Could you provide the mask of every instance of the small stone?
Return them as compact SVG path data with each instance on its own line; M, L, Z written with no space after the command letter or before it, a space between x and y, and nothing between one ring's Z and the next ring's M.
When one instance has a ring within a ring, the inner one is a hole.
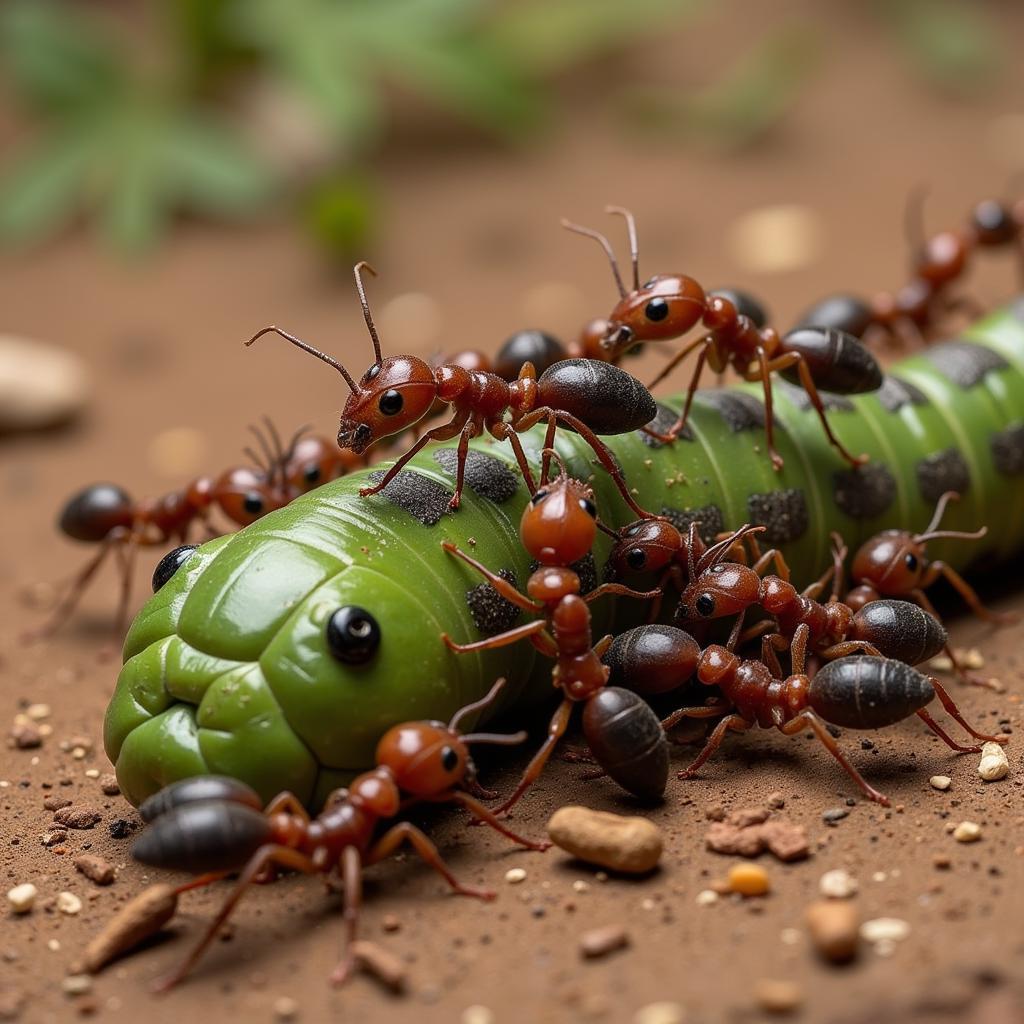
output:
M352 955L362 970L372 975L393 993L398 994L404 992L407 982L407 973L404 963L395 955L375 943L365 940L358 940L351 945Z
M56 794L50 794L45 797L43 801L43 806L45 810L52 811L56 811L71 805L73 801L69 798Z
M83 361L71 352L37 340L4 335L0 339L0 431L33 431L55 426L73 419L85 405L89 389Z
M52 848L60 845L67 841L68 837L68 830L62 826L52 826L42 837L41 841L45 848Z
M489 1007L479 1004L475 1004L467 1007L460 1016L460 1024L495 1024L496 1017L494 1013Z
M854 895L858 889L858 885L856 879L843 869L836 869L824 873L819 880L819 890L823 896L835 899L846 899Z
M820 954L826 959L835 964L850 962L856 955L859 935L859 917L855 904L849 901L838 901L830 899L814 902L807 908L806 919L811 937Z
M653 870L660 858L663 847L663 834L659 827L645 818L619 815L578 806L569 806L559 809L548 822L548 834L553 842L568 853L590 863L623 873L640 874Z
M629 935L621 925L609 925L587 931L580 938L579 947L581 954L584 958L591 959L599 958L629 946Z
M966 650L958 649L957 653L965 668L976 670L984 667L985 663L984 657L978 648L971 648Z
M696 903L700 906L709 906L718 902L720 896L713 889L706 889L698 892L695 898Z
M737 864L730 868L728 875L728 882L730 891L738 893L746 897L762 896L767 894L771 889L770 879L766 871L757 864Z
M822 818L829 826L834 826L841 820L845 818L849 815L848 809L840 807L826 809L822 814Z
M949 789L952 783L952 779L950 777L941 775L934 775L929 780L930 785L935 789L941 791L945 791Z
M118 795L121 791L115 774L111 773L106 773L99 776L99 784L102 792L106 795Z
M299 1010L298 1003L293 999L286 996L282 996L275 1000L273 1007L273 1013L276 1019L283 1021L291 1021L297 1017Z
M87 806L76 807L72 805L58 810L54 815L54 821L69 828L84 830L93 828L101 819L101 815L99 811Z
M670 1001L662 1001L649 1004L638 1009L632 1018L632 1024L685 1024L686 1016L684 1008L681 1004Z
M508 869L505 874L505 881L511 884L518 884L523 882L527 879L527 874L526 870L520 867Z
M23 883L7 891L7 898L12 911L16 914L25 914L31 911L38 894L37 888L32 883Z
M66 915L73 916L80 913L83 905L81 899L76 895L68 891L63 891L57 894L56 903L57 910Z
M954 829L952 834L956 841L962 843L970 843L978 841L982 838L982 830L979 824L969 821L961 821Z
M977 770L980 777L987 782L995 781L1005 778L1009 772L1009 761L1003 745L995 742L986 742L982 747L980 763Z
M937 853L933 855L932 862L934 867L940 870L946 870L950 868L952 864L952 860L949 855Z
M760 828L742 828L723 822L714 822L705 833L705 843L707 848L717 853L736 856L757 857L765 847L765 840Z
M727 812L724 806L718 802L714 804L710 804L705 807L705 818L710 821L721 822L725 820Z
M158 884L149 887L119 910L96 937L90 942L85 951L83 960L84 970L90 973L95 973L108 963L158 931L175 913L178 898L173 887L165 884Z
M115 878L115 872L113 866L102 857L92 854L83 854L75 859L74 864L76 869L91 881L100 886L104 886L112 884Z
M948 655L942 654L931 659L928 664L928 668L933 671L942 673L951 672L953 668L953 663Z
M860 927L860 936L867 942L873 945L886 942L897 943L906 939L910 933L910 925L902 919L884 917L865 921Z
M46 944L48 950L52 952L56 952L60 951L61 947L59 940L55 939L49 939Z
M15 747L23 750L39 748L44 740L37 724L25 719L20 721L16 721L9 733Z
M572 887L573 891L577 893L585 893L589 891L590 887L589 883L581 879L573 880Z
M397 932L401 929L402 925L400 918L396 915L388 913L383 916L382 923L382 928L385 932L392 933Z
M756 983L754 992L756 1001L760 1008L769 1013L782 1015L795 1012L803 1004L803 991L797 983L783 980L761 979Z
M733 812L726 818L727 824L743 829L765 822L768 818L770 813L768 809L764 808L744 808Z
M86 974L75 974L67 976L63 979L61 985L62 989L67 995L74 996L82 995L90 991L92 987L92 980L90 976Z
M785 799L783 794L779 791L771 792L766 799L767 806L771 809L782 809L785 805Z
M51 712L51 708L49 704L43 703L32 703L25 710L25 715L30 719L34 721L40 721L50 716Z
M768 849L778 860L788 863L804 859L810 855L810 845L805 829L801 826L782 819L775 819L765 822L760 828L761 834Z

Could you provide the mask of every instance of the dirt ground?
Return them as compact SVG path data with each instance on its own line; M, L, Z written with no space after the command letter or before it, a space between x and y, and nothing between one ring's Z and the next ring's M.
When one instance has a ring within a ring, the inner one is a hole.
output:
M339 900L313 879L291 878L248 896L230 933L181 990L157 1000L147 985L177 961L222 897L222 889L188 896L168 939L106 970L83 996L66 995L61 981L88 939L151 875L128 859L129 839L111 836L133 810L88 773L109 771L100 744L101 717L118 668L107 632L117 592L113 576L103 576L74 620L45 645L25 648L16 637L39 618L24 589L69 575L85 552L58 536L52 523L64 496L86 482L111 478L142 496L178 486L191 474L235 463L247 424L266 411L286 425L309 421L330 434L341 402L336 377L280 346L245 352L241 340L274 320L359 364L368 350L347 274L330 275L285 224L235 233L189 224L151 261L128 267L96 252L91 240L78 234L32 254L1 257L2 329L65 344L88 359L95 389L87 415L76 429L0 441L0 717L10 720L29 703L50 703L52 732L36 750L2 749L3 889L31 881L41 893L33 913L17 919L0 909L0 1011L34 1023L91 1014L105 1020L179 1020L190 1013L269 1022L293 999L300 1020L553 1021L665 1022L679 1018L635 1015L654 1002L678 1003L690 1021L759 1019L755 988L764 979L795 982L803 1020L824 1021L1024 1020L1024 800L1021 626L994 632L964 616L950 621L955 644L979 647L1006 692L953 687L969 719L1012 732L1010 777L989 785L977 778L977 755L954 756L914 721L873 736L870 750L848 731L841 742L870 780L894 799L890 812L863 802L817 745L764 732L735 738L697 780L671 783L664 805L648 813L667 833L661 870L641 880L604 879L558 852L526 854L448 814L431 819L431 832L461 878L499 890L493 905L458 899L410 856L369 873L363 932L408 962L409 993L395 998L362 976L339 992L325 984L340 948ZM928 217L937 227L958 223L975 199L998 192L1024 154L1024 64L1011 64L994 92L974 104L954 104L922 89L849 5L832 12L827 64L794 113L756 154L730 159L622 134L602 100L599 75L569 86L571 110L542 147L514 156L449 140L435 153L390 150L379 162L379 183L386 210L372 295L380 310L394 296L420 291L436 300L431 317L388 306L384 344L423 352L472 346L494 349L511 330L535 322L565 336L612 300L611 280L595 248L558 230L559 216L599 223L605 202L629 204L639 217L646 270L685 270L708 284L742 283L764 297L781 324L824 290L842 285L868 291L899 282L905 269L900 211L909 187L923 181L934 187ZM795 865L762 858L773 887L767 898L698 904L697 894L725 875L734 860L706 851L707 809L760 807L773 791L784 796L782 815L807 828L814 853ZM882 955L864 945L856 964L832 969L815 958L802 919L823 872L843 867L858 879L861 918L896 917L909 923L909 935ZM754 35L769 6L733 4L684 36L668 33L619 68L678 83L697 80L721 53L720 32ZM782 273L754 272L730 241L737 217L779 202L807 205L821 241L803 265ZM580 782L580 767L557 761L514 815L516 828L538 836L553 809L574 802L621 811L631 807L609 784ZM48 849L41 841L53 818L43 802L55 794L101 811L100 824ZM629 947L593 963L580 958L580 934L608 923L626 927ZM1010 262L992 259L969 285L986 302L1014 288ZM119 868L114 885L100 889L74 870L73 860L85 850L107 858ZM960 845L948 830L963 819L981 825L981 841ZM1024 11L1004 9L999 23L1011 40L1024 31ZM506 789L522 758L496 764L487 782ZM58 913L53 899L66 889L85 901L77 916ZM1024 610L1021 593L988 590L996 608ZM94 745L80 760L62 746L77 736ZM811 2L770 6L808 17ZM946 793L928 785L936 773L953 777ZM512 866L528 872L518 886L503 878ZM137 594L147 589L151 563L139 569ZM850 812L831 825L822 813L836 807Z

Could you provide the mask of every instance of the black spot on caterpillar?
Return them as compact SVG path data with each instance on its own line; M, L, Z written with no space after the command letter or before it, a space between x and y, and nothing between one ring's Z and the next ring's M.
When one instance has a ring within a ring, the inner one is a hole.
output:
M465 484L477 494L496 503L502 503L514 497L520 478L506 464L496 457L474 449L469 449L465 465ZM434 452L434 459L449 476L455 477L457 469L457 448L444 448Z
M865 465L833 473L833 491L836 504L844 513L855 519L872 519L882 514L892 505L897 493L896 481L889 469L882 463L870 462Z
M915 467L920 492L923 498L930 503L936 502L945 491L955 491L961 494L966 493L970 485L970 475L969 468L962 454L958 449L951 447L942 451L936 452L920 460Z
M379 494L426 526L436 525L448 509L448 504L454 493L422 474L411 470L402 470ZM376 484L384 475L384 471L378 471L369 475L369 480Z
M798 539L807 531L809 523L809 514L806 499L803 491L799 489L787 489L778 491L750 495L747 500L748 520L752 524L765 526L767 531L762 535L763 540L773 545L783 544Z
M907 405L926 406L930 403L928 397L915 385L898 377L888 375L884 378L882 387L875 394L882 406L889 412L895 412Z
M466 602L474 622L482 636L487 637L506 631L514 626L520 614L519 608L500 595L489 582L484 582L466 591ZM502 569L496 574L513 586L518 587L516 574L510 569Z
M990 444L994 464L997 471L1006 476L1015 476L1024 475L1024 424L1017 423L993 434Z
M698 531L699 535L704 542L709 544L713 543L717 535L725 530L724 517L721 508L717 505L712 504L706 506L690 509L683 509L663 507L659 514L667 518L676 529L685 537L691 523L695 521L699 523Z
M679 415L667 407L658 402L658 413L647 426L658 433L664 434L674 425ZM665 443L640 430L639 434L642 442L649 447L658 449ZM694 442L694 435L688 423L680 433L677 439Z
M765 421L765 410L762 402L754 396L747 393L720 389L714 389L700 393L704 403L711 406L715 409L732 432L736 433L751 430L763 430Z
M933 346L927 349L924 355L944 377L964 390L970 389L980 383L988 372L1005 370L1009 364L1001 355L990 348L965 341L954 340Z
M823 407L828 411L851 412L855 410L855 405L848 397L825 391L818 391ZM808 411L812 406L810 397L802 387L797 387L781 380L779 390L802 411Z

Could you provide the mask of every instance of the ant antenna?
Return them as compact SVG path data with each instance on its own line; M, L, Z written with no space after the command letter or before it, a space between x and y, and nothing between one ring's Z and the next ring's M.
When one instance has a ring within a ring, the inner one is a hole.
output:
M928 186L923 183L919 183L912 189L908 195L904 212L904 229L907 240L915 257L924 251L926 240L926 233L924 215L924 206L925 200L930 190Z
M528 736L527 730L522 730L512 734L475 733L462 736L463 742L467 744L483 744L507 746L515 745L524 742Z
M361 274L364 269L374 276L378 276L373 267L367 261L361 261L354 266L354 273L357 290L362 308L365 322L371 338L375 354L375 365L379 365L382 361L381 347L378 335L369 307Z
M605 207L605 212L623 217L626 221L628 233L633 277L633 286L635 291L640 291L640 284L638 260L638 240L635 219L631 211L622 207L610 205Z
M270 476L278 475L282 486L285 482L285 472L284 468L285 454L282 444L280 435L269 415L264 415L263 419L275 453L275 458L271 465L272 472Z
M248 429L256 438L265 460L265 464L259 464L264 473L267 482L272 485L273 481L275 462L275 458L266 439L263 434L256 425L249 425Z
M696 574L699 575L724 560L733 544L740 540L748 534L766 532L766 526L756 526L748 523L741 527L732 534L708 548L696 566Z
M357 386L350 374L342 364L329 355L319 350L291 334L274 325L270 325L260 330L244 343L247 348L265 334L275 333L299 348L323 361L337 370L344 378L351 391L356 392Z
M925 543L931 540L938 539L954 539L977 540L982 538L987 535L987 527L983 526L978 530L974 532L937 530L918 535L913 538L916 543Z
M247 446L242 451L254 464L264 478L267 478L267 469L252 448Z
M312 429L311 424L306 424L297 429L289 442L288 446L283 455L283 462L288 464L294 456L298 443L307 432Z
M610 243L605 235L595 230L574 223L564 218L560 221L564 228L575 233L591 238L598 242L604 250L610 264L621 299L625 298L627 293L623 283L616 257Z
M499 677L489 691L484 697L457 710L448 725L448 729L453 732L457 731L460 723L466 716L483 709L492 703L506 683L506 677Z
M568 480L570 475L568 471L567 466L560 453L553 448L543 448L541 454L544 457L552 457L557 463L561 471L561 476ZM551 482L550 481L547 477L539 484L542 487Z
M943 493L938 500L931 520L923 532L924 535L932 532L937 529L944 515L946 509L950 501L959 501L961 496L958 492L950 490Z

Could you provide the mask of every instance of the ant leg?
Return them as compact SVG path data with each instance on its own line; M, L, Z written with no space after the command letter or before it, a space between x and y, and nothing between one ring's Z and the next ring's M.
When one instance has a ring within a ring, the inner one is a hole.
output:
M884 806L890 806L889 799L868 784L853 765L849 761L818 716L812 710L806 710L785 724L778 727L784 735L793 736L808 726L858 786L867 798Z
M795 631L790 645L791 663L791 670L794 675L800 675L804 674L810 631L809 626L805 623L801 623Z
M598 586L582 597L585 602L590 603L599 597L611 594L648 600L663 597L663 589L659 587L651 590L642 592L621 584L613 583L605 583Z
M343 849L340 861L344 892L344 904L343 917L345 928L344 951L341 959L329 977L330 983L335 986L342 986L350 975L355 963L352 947L357 938L359 918L362 900L362 864L360 854L356 847L349 845Z
M615 638L613 634L607 634L596 643L593 648L593 652L599 659L603 657L613 643Z
M533 601L515 588L512 584L460 549L454 544L448 541L443 541L441 545L445 551L461 559L481 574L498 592L503 597L511 603L526 611L537 612L543 608L543 604Z
M774 564L777 576L786 582L790 581L790 569L781 551L771 548L759 556L751 568L758 576L762 575L769 565ZM754 543L753 537L748 538Z
M263 813L267 816L283 813L295 816L305 823L309 823L310 817L304 806L293 793L285 791L275 796L265 807Z
M534 634L539 633L546 629L546 620L538 619L494 636L466 644L459 644L454 641L445 633L441 633L441 639L450 650L460 654L499 648L513 644Z
M958 707L944 687L934 678L930 678L933 688L946 712L972 736L983 741L1004 744L1009 743L1009 737L1005 735L989 735L979 732L970 725L964 718Z
M409 449L400 456L379 481L371 486L360 488L359 493L360 497L372 496L383 490L416 454L432 441L450 440L462 431L470 416L468 412L457 411L448 422L425 432Z
M977 744L969 746L964 746L958 743L951 738L925 709L920 709L914 713L925 723L927 727L941 739L954 751L965 753L975 753L981 751L981 746Z
M548 422L542 454L540 482L540 487L544 487L549 482L550 452L553 449L557 427L557 419L552 413L548 418Z
M257 850L245 865L233 890L193 950L174 972L160 980L154 986L154 991L166 992L182 981L195 965L233 911L246 890L263 870L275 864L305 873L316 874L316 868L310 858L296 850L276 844L267 844Z
M367 866L378 863L399 848L404 841L408 840L422 860L442 876L455 893L488 901L494 899L496 895L492 890L476 888L464 885L457 880L448 867L434 844L423 832L410 822L401 822L386 832L371 848L365 862Z
M823 659L833 660L843 657L856 654L864 654L873 657L884 657L877 647L867 641L841 641L818 652Z
M174 889L174 894L178 896L186 892L205 887L213 883L229 876L232 872L228 870L211 872L199 876L179 886Z
M957 591L965 601L975 616L987 622L1004 625L1019 621L1020 616L1016 613L1008 612L992 612L983 605L975 590L953 568L943 561L936 561L931 563L930 570L943 576Z
M677 777L681 779L691 778L699 769L718 749L728 731L742 732L751 728L752 723L737 713L733 713L722 719L714 729L704 748L693 762L685 769L677 773ZM685 717L699 717L692 715L688 715Z
M548 849L552 844L546 840L536 841L528 839L518 834L509 828L492 812L468 794L457 791L451 799L462 805L474 816L478 823L485 823L496 831L519 845L531 850L542 852Z
M743 631L739 637L737 643L737 647L742 647L751 641L763 636L766 632L771 633L778 628L775 619L764 619ZM773 634L779 637L780 634Z
M709 345L708 335L699 337L684 345L676 352L657 375L647 386L647 390L651 391L667 377L685 358L701 344Z
M763 346L759 345L757 349L758 369L758 376L762 384L764 398L766 443L773 468L777 473L784 467L784 461L775 448L774 443L773 390L771 379L771 370L767 354Z
M138 549L138 543L133 543L130 535L125 545L115 549L121 567L121 589L117 614L115 621L115 631L116 635L123 638L126 632L129 612L135 561Z
M775 679L781 679L785 678L778 657L776 650L769 636L761 636L761 660L768 668Z
M477 435L479 428L477 423L472 418L461 429L457 451L456 487L452 498L449 502L449 511L456 511L460 505L464 482L466 462L468 455L468 446L471 439Z
M516 431L509 424L499 420L490 426L490 433L498 440L506 440L510 444L528 491L532 495L536 493L538 489L520 440Z
M693 372L682 411L678 419L661 439L667 442L671 442L677 439L680 433L685 429L691 409L693 400L698 388L699 383L711 344L709 338L699 339L704 342L705 346L698 355Z
M727 640L726 647L730 652L735 651L742 631L745 618L748 609L744 608L740 612L732 629Z
M665 733L685 719L699 719L715 717L722 715L732 707L731 703L725 700L718 700L705 705L680 708L673 712L660 722Z
M574 702L565 697L554 713L549 723L547 737L528 765L517 787L510 797L495 811L499 814L506 813L522 796L541 774L558 741L564 734L569 724Z

